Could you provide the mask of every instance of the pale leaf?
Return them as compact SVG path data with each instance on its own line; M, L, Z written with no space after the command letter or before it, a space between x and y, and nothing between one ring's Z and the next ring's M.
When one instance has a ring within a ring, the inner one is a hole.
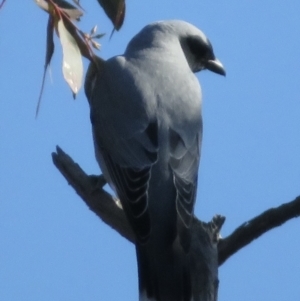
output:
M81 53L76 41L66 28L62 20L59 20L57 27L63 51L63 63L62 67L63 73L65 79L69 85L74 95L76 95L80 89L82 84L83 72L83 66Z

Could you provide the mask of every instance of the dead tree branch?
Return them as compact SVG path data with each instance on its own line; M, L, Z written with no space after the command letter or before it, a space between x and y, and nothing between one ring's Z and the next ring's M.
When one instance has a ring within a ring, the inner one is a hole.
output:
M217 301L218 283L218 243L220 230L225 220L225 218L217 214L208 224L200 221L195 218L193 225L190 231L191 236L190 255L190 268L194 289L193 294L195 301ZM124 237L134 243L134 236L128 224L122 209L118 205L115 199L109 194L102 189L105 182L102 177L93 176L89 176L66 154L57 146L57 152L52 154L53 161L55 165L91 210L99 216L103 221L114 229Z
M124 237L134 243L134 236L122 210L112 196L100 187L105 184L102 177L93 176L89 176L81 169L79 165L74 162L70 156L69 156L58 147L57 148L57 152L52 154L52 158L55 165L66 179L70 185L74 188L77 193L83 200L92 212L93 211L102 220Z
M296 199L290 202L283 204L276 208L272 208L264 212L258 216L244 223L235 230L232 234L225 238L220 240L218 245L219 257L219 265L221 265L231 256L239 250L247 245L259 237L263 234L272 229L279 226L293 218L300 217L300 195Z
M204 264L209 271L211 279L211 283L217 283L217 273L212 266L216 268L224 263L228 258L260 236L270 230L281 225L287 221L300 215L300 196L291 202L282 205L276 208L271 208L260 215L246 222L239 227L230 235L223 239L219 239L219 232L225 220L223 216L215 216L211 222L207 223L201 222L195 216L194 225L192 230L194 258L195 262L193 263L195 271L203 269ZM65 153L57 146L57 152L52 154L53 161L55 165L91 210L95 213L107 224L127 239L134 243L134 236L125 217L122 210L115 199L108 193L102 189L105 182L103 177L89 176ZM207 293L215 295L216 291L212 292L216 287L210 286ZM201 255L204 259L201 263L196 257ZM204 281L202 278L196 277L198 281ZM204 299L203 300L214 300L211 298ZM216 260L216 263L212 261Z

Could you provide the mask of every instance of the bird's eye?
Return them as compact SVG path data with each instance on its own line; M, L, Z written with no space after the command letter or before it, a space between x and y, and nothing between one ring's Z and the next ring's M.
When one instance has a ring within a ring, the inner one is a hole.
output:
M197 36L191 36L187 38L186 39L186 43L191 53L196 57L202 59L207 58L205 59L210 59L212 55L213 57L212 47L209 41L204 41L201 37Z

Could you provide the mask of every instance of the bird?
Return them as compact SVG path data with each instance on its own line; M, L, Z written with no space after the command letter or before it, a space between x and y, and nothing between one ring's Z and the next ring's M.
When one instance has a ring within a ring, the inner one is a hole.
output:
M123 54L102 61L100 68L86 79L85 92L89 102L95 154L103 175L118 197L135 237L139 291L139 301L188 301L195 300L189 264L189 259L191 239L190 230L193 224L202 136L202 94L200 85L195 73L206 69L225 77L225 70L222 64L215 56L211 43L201 30L187 22L179 20L157 21L146 26L132 38Z

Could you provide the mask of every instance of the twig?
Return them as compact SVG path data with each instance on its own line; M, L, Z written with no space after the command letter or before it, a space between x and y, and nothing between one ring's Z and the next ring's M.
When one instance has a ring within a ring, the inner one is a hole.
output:
M272 229L281 225L289 220L300 216L300 195L296 199L288 203L283 204L276 208L272 208L264 212L258 216L244 223L235 230L232 234L225 238L220 240L218 245L219 253L219 266L223 264L228 258L241 249L259 237L263 234Z

